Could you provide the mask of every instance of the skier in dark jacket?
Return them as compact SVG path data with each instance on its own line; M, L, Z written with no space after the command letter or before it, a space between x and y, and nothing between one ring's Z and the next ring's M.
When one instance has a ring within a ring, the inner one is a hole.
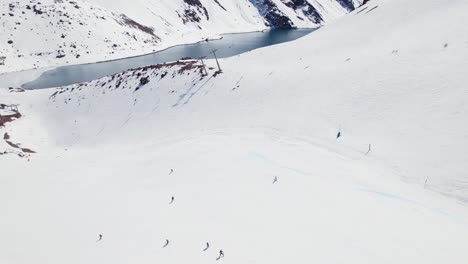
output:
M170 240L166 239L166 242L164 246L162 247L164 248L168 246L169 245L169 241Z
M205 249L202 251L207 251L209 249L210 245L207 241Z
M224 258L224 254L223 250L220 250L219 253L219 255L217 259L215 260L221 260L219 259Z

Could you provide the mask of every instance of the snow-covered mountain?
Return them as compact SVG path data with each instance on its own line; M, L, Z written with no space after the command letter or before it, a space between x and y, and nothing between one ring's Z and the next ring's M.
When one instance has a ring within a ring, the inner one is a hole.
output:
M199 61L182 61L130 70L87 83L55 89L24 91L20 89L0 89L0 263L31 264L226 263L331 263L404 263L415 264L465 263L468 258L468 169L468 93L466 88L468 63L468 2L464 0L373 0L364 6L299 40L257 50L220 61L223 73L216 72L216 62L208 60L206 76ZM225 257L217 260L221 249Z
M0 2L0 65L0 73L47 66L92 62L144 54L179 44L199 41L203 39L216 37L223 33L241 32L262 30L268 27L316 27L347 13L360 3L347 0L231 0L140 0L125 1L103 0L5 0Z

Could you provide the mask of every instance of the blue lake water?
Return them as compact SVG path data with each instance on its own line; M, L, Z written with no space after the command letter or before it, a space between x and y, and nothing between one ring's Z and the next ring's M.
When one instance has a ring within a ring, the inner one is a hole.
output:
M86 82L130 69L155 64L167 62L176 61L182 58L191 58L196 59L206 56L207 59L213 58L212 50L217 50L216 54L218 58L226 58L247 52L255 49L295 40L304 36L314 31L314 29L296 29L292 30L272 30L264 32L259 32L232 34L223 35L219 40L204 41L197 43L172 47L162 51L140 56L96 63L64 66L55 68L45 72L36 79L32 81L22 84L22 88L31 89L37 89L63 86L77 83ZM8 73L1 77L8 80ZM14 73L17 79L21 73Z

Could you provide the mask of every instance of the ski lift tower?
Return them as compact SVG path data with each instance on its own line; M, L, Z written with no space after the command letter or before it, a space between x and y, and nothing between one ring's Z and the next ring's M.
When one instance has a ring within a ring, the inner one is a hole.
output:
M204 64L204 59L207 57L205 56L201 57L199 59L202 63L204 71L203 73L202 71L202 75L204 76L208 75L208 74L205 63Z
M215 57L218 68L218 73L221 73L222 71L222 70L219 63L218 59L216 55L216 51L219 51L216 49L211 52L214 56Z

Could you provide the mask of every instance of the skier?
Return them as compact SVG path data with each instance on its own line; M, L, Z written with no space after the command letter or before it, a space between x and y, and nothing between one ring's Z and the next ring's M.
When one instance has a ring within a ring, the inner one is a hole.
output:
M273 184L274 184L278 182L278 179L276 175L273 182Z
M207 241L206 246L206 248L202 251L205 251L209 249L210 245Z
M102 240L103 236L102 234L99 234L99 239L95 242L98 242Z
M224 254L223 250L220 250L219 253L220 253L217 259L215 260L221 260L219 259L224 258Z
M170 175L175 171L172 169L171 170L169 174Z
M370 153L371 151L371 144L369 144L367 153L366 154L366 155Z
M169 241L170 240L166 239L166 242L164 246L162 247L164 248L168 246L169 245Z
M336 139L339 139L341 136L341 132L339 131L336 137Z
M172 204L173 203L175 199L173 195L171 198L171 200L169 204Z

